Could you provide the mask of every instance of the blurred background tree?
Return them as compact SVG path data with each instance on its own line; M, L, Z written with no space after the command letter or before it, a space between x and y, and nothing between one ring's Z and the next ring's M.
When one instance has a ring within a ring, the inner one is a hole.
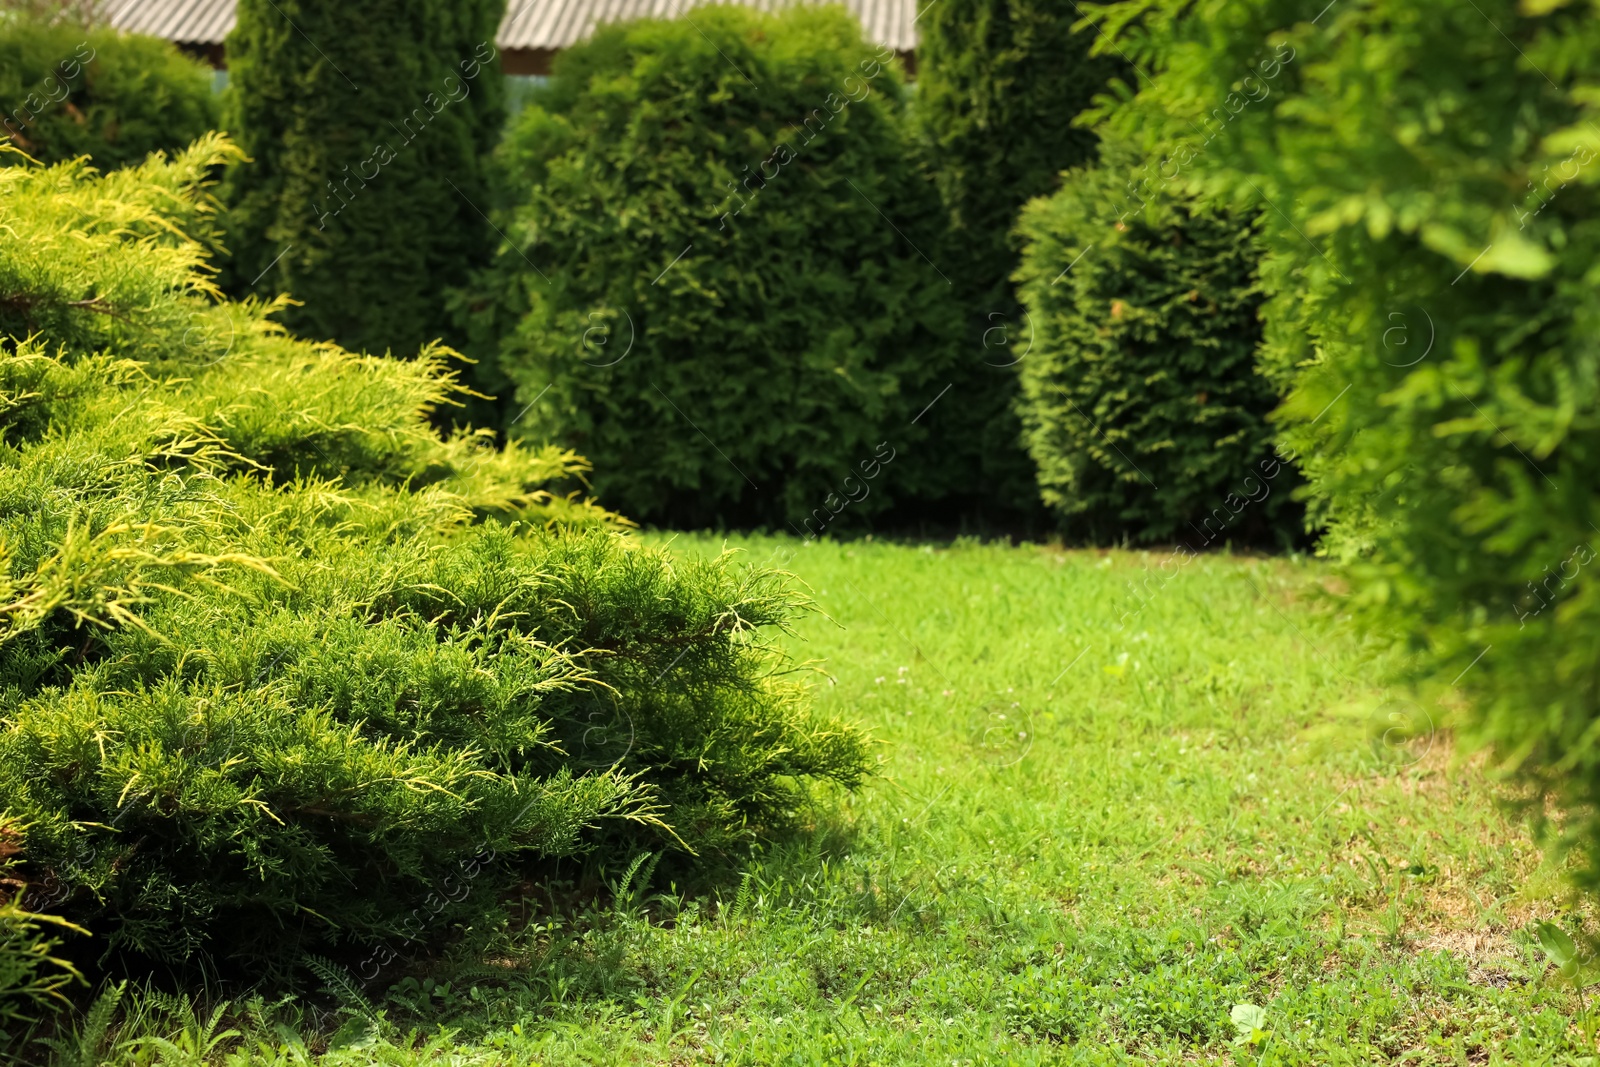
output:
M515 123L500 156L512 208L501 226L511 241L484 282L484 334L500 340L499 362L519 391L507 415L513 435L566 442L595 462L594 488L605 501L640 521L686 526L757 525L808 531L859 522L898 501L937 502L972 486L972 473L950 459L967 448L938 421L969 399L954 391L922 421L915 417L954 379L959 316L947 278L918 250L935 248L945 220L936 196L912 157L902 76L846 13L801 7L774 16L729 6L685 20L649 20L607 28L557 58L553 79Z
M52 163L87 155L99 169L109 170L140 162L152 151L177 152L216 126L219 113L209 68L186 56L168 42L149 37L122 34L92 24L87 7L29 4L0 10L0 120L0 136L40 162ZM21 161L14 155L0 165Z
M232 168L224 186L232 261L223 277L234 294L290 292L301 305L285 314L285 324L302 336L364 351L411 354L429 340L454 337L442 290L461 283L492 251L484 161L504 127L503 83L494 42L505 0L384 0L356 5L290 0L239 0L237 25L227 42L231 81L225 95L225 126L253 162Z
M1301 511L1290 499L1297 479L1274 457L1268 416L1279 400L1271 383L1254 367L1261 338L1258 246L1250 211L1231 211L1186 194L1174 183L1135 180L1157 172L1148 159L1120 141L1103 141L1098 166L1068 171L1060 189L1027 205L1019 229L1028 241L1018 277L1035 334L1033 352L1020 364L1022 417L1042 496L1070 535L1099 542L1182 540L1197 549L1212 545L1293 540Z
M1287 0L1160 0L1089 7L1113 40L1154 78L1130 104L1109 110L1113 126L1163 158L1163 168L1220 203L1260 212L1267 246L1264 370L1288 396L1277 417L1303 465L1312 517L1328 528L1322 548L1345 564L1352 591L1346 607L1372 634L1410 653L1410 680L1437 695L1468 743L1490 748L1526 787L1528 808L1561 847L1578 851L1582 885L1600 891L1600 588L1592 564L1600 544L1600 219L1600 20L1595 3L1416 0L1368 0L1323 11ZM1559 822L1545 821L1549 800L1566 809Z
M1016 363L1027 356L1033 335L1011 281L1022 247L1015 229L1023 204L1058 188L1062 171L1092 163L1097 137L1077 116L1127 68L1118 59L1090 54L1096 32L1072 29L1082 14L1057 0L943 0L928 7L919 20L916 105L924 151L950 217L950 231L935 255L951 278L967 317L957 387L962 402L943 414L943 435L964 447L966 476L973 480L973 503L992 514L1016 519L1038 514L1039 502L1033 468L1021 445L1021 425L1013 406L1018 394Z
M0 0L0 17L19 17L42 21L52 24L67 24L82 27L88 27L100 21L103 13L102 0Z

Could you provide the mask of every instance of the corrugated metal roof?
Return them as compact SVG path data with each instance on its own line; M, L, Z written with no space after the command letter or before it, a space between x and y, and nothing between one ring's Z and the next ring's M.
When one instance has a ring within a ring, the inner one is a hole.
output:
M514 50L565 48L587 37L598 24L650 16L675 17L708 0L511 0L497 35L497 47ZM185 44L220 45L235 24L235 0L107 0L108 22L117 29L148 34ZM903 52L913 51L916 43L917 0L844 0L845 6L857 16L869 41ZM806 0L733 0L738 3L767 10Z
M108 0L105 7L109 24L120 30L142 33L185 44L220 44L233 27L235 20L235 0Z
M498 46L511 49L557 49L567 47L588 36L598 24L647 17L675 17L706 0L512 0L498 35ZM915 0L844 0L845 6L857 16L868 39L899 51L912 51L916 45L915 21L917 12ZM744 5L770 11L801 0L734 0Z

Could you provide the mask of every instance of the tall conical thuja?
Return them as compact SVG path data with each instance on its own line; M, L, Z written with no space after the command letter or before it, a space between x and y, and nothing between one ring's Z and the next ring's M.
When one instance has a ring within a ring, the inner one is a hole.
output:
M227 41L230 70L224 125L253 162L231 171L223 195L230 204L229 245L235 257L224 283L237 294L288 292L303 305L285 312L284 323L309 340L332 340L355 351L408 353L451 332L443 291L462 282L492 249L484 165L504 122L503 88L494 41L505 0L376 0L353 5L300 0L239 0L237 26Z

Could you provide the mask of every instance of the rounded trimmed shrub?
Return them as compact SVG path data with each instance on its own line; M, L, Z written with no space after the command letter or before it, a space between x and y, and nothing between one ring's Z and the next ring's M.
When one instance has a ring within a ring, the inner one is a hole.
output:
M0 135L35 159L48 164L87 155L102 171L142 162L150 152L179 150L217 126L219 110L211 87L211 69L155 38L67 24L52 25L40 19L0 17ZM19 157L0 155L0 164L17 162Z
M1261 334L1255 226L1249 216L1221 210L1181 195L1158 180L1138 186L1130 179L1145 169L1138 154L1108 143L1101 166L1068 172L1059 193L1028 205L1019 228L1029 241L1017 276L1034 333L1034 348L1020 364L1022 421L1043 499L1072 533L1096 540L1185 541L1197 549L1214 542L1259 541L1294 524L1297 510L1290 502L1291 475L1273 453L1268 415L1277 401L1269 382L1254 369Z
M959 317L950 280L928 261L941 225L937 196L914 162L905 130L905 90L888 53L866 43L846 13L802 6L775 16L730 7L706 10L689 21L646 21L606 28L558 57L550 83L522 114L501 153L513 204L504 227L511 240L486 285L502 369L517 390L506 416L513 436L557 441L592 458L598 498L642 521L683 525L762 524L815 533L912 498L930 499L972 488L975 477L948 461L962 446L942 429L965 399L957 392L917 418L954 378Z
M334 4L304 0L239 0L237 26L226 41L231 76L225 95L225 127L253 162L232 169L224 187L232 261L225 269L225 286L236 295L290 293L300 304L284 309L282 321L301 336L371 353L412 352L430 341L454 337L442 293L488 261L494 243L484 213L490 206L484 166L505 125L504 92L494 41L506 0L381 0L359 4Z

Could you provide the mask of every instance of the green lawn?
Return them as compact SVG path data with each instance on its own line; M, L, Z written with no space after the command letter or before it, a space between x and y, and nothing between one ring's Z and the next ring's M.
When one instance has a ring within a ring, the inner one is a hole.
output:
M1553 981L1524 931L1531 919L1559 914L1559 886L1520 828L1497 811L1491 785L1428 724L1439 715L1375 684L1381 667L1319 597L1316 566L1278 559L1210 556L1146 584L1165 554L869 543L802 545L793 539L735 538L730 545L800 575L821 608L793 643L798 658L817 663L816 700L867 723L881 740L882 775L854 796L825 798L811 835L776 847L708 893L685 894L659 876L631 885L595 928L547 918L494 935L480 962L373 998L385 1018L382 1034L312 1060L333 1063L577 1064L642 1063L841 1064L1094 1063L1567 1063L1582 1052L1576 997ZM1235 1006L1264 1008L1254 1045L1236 1046ZM297 1050L262 1048L249 1062L305 1062ZM721 541L680 535L680 552L716 552ZM249 1043L281 1041L257 1027Z

